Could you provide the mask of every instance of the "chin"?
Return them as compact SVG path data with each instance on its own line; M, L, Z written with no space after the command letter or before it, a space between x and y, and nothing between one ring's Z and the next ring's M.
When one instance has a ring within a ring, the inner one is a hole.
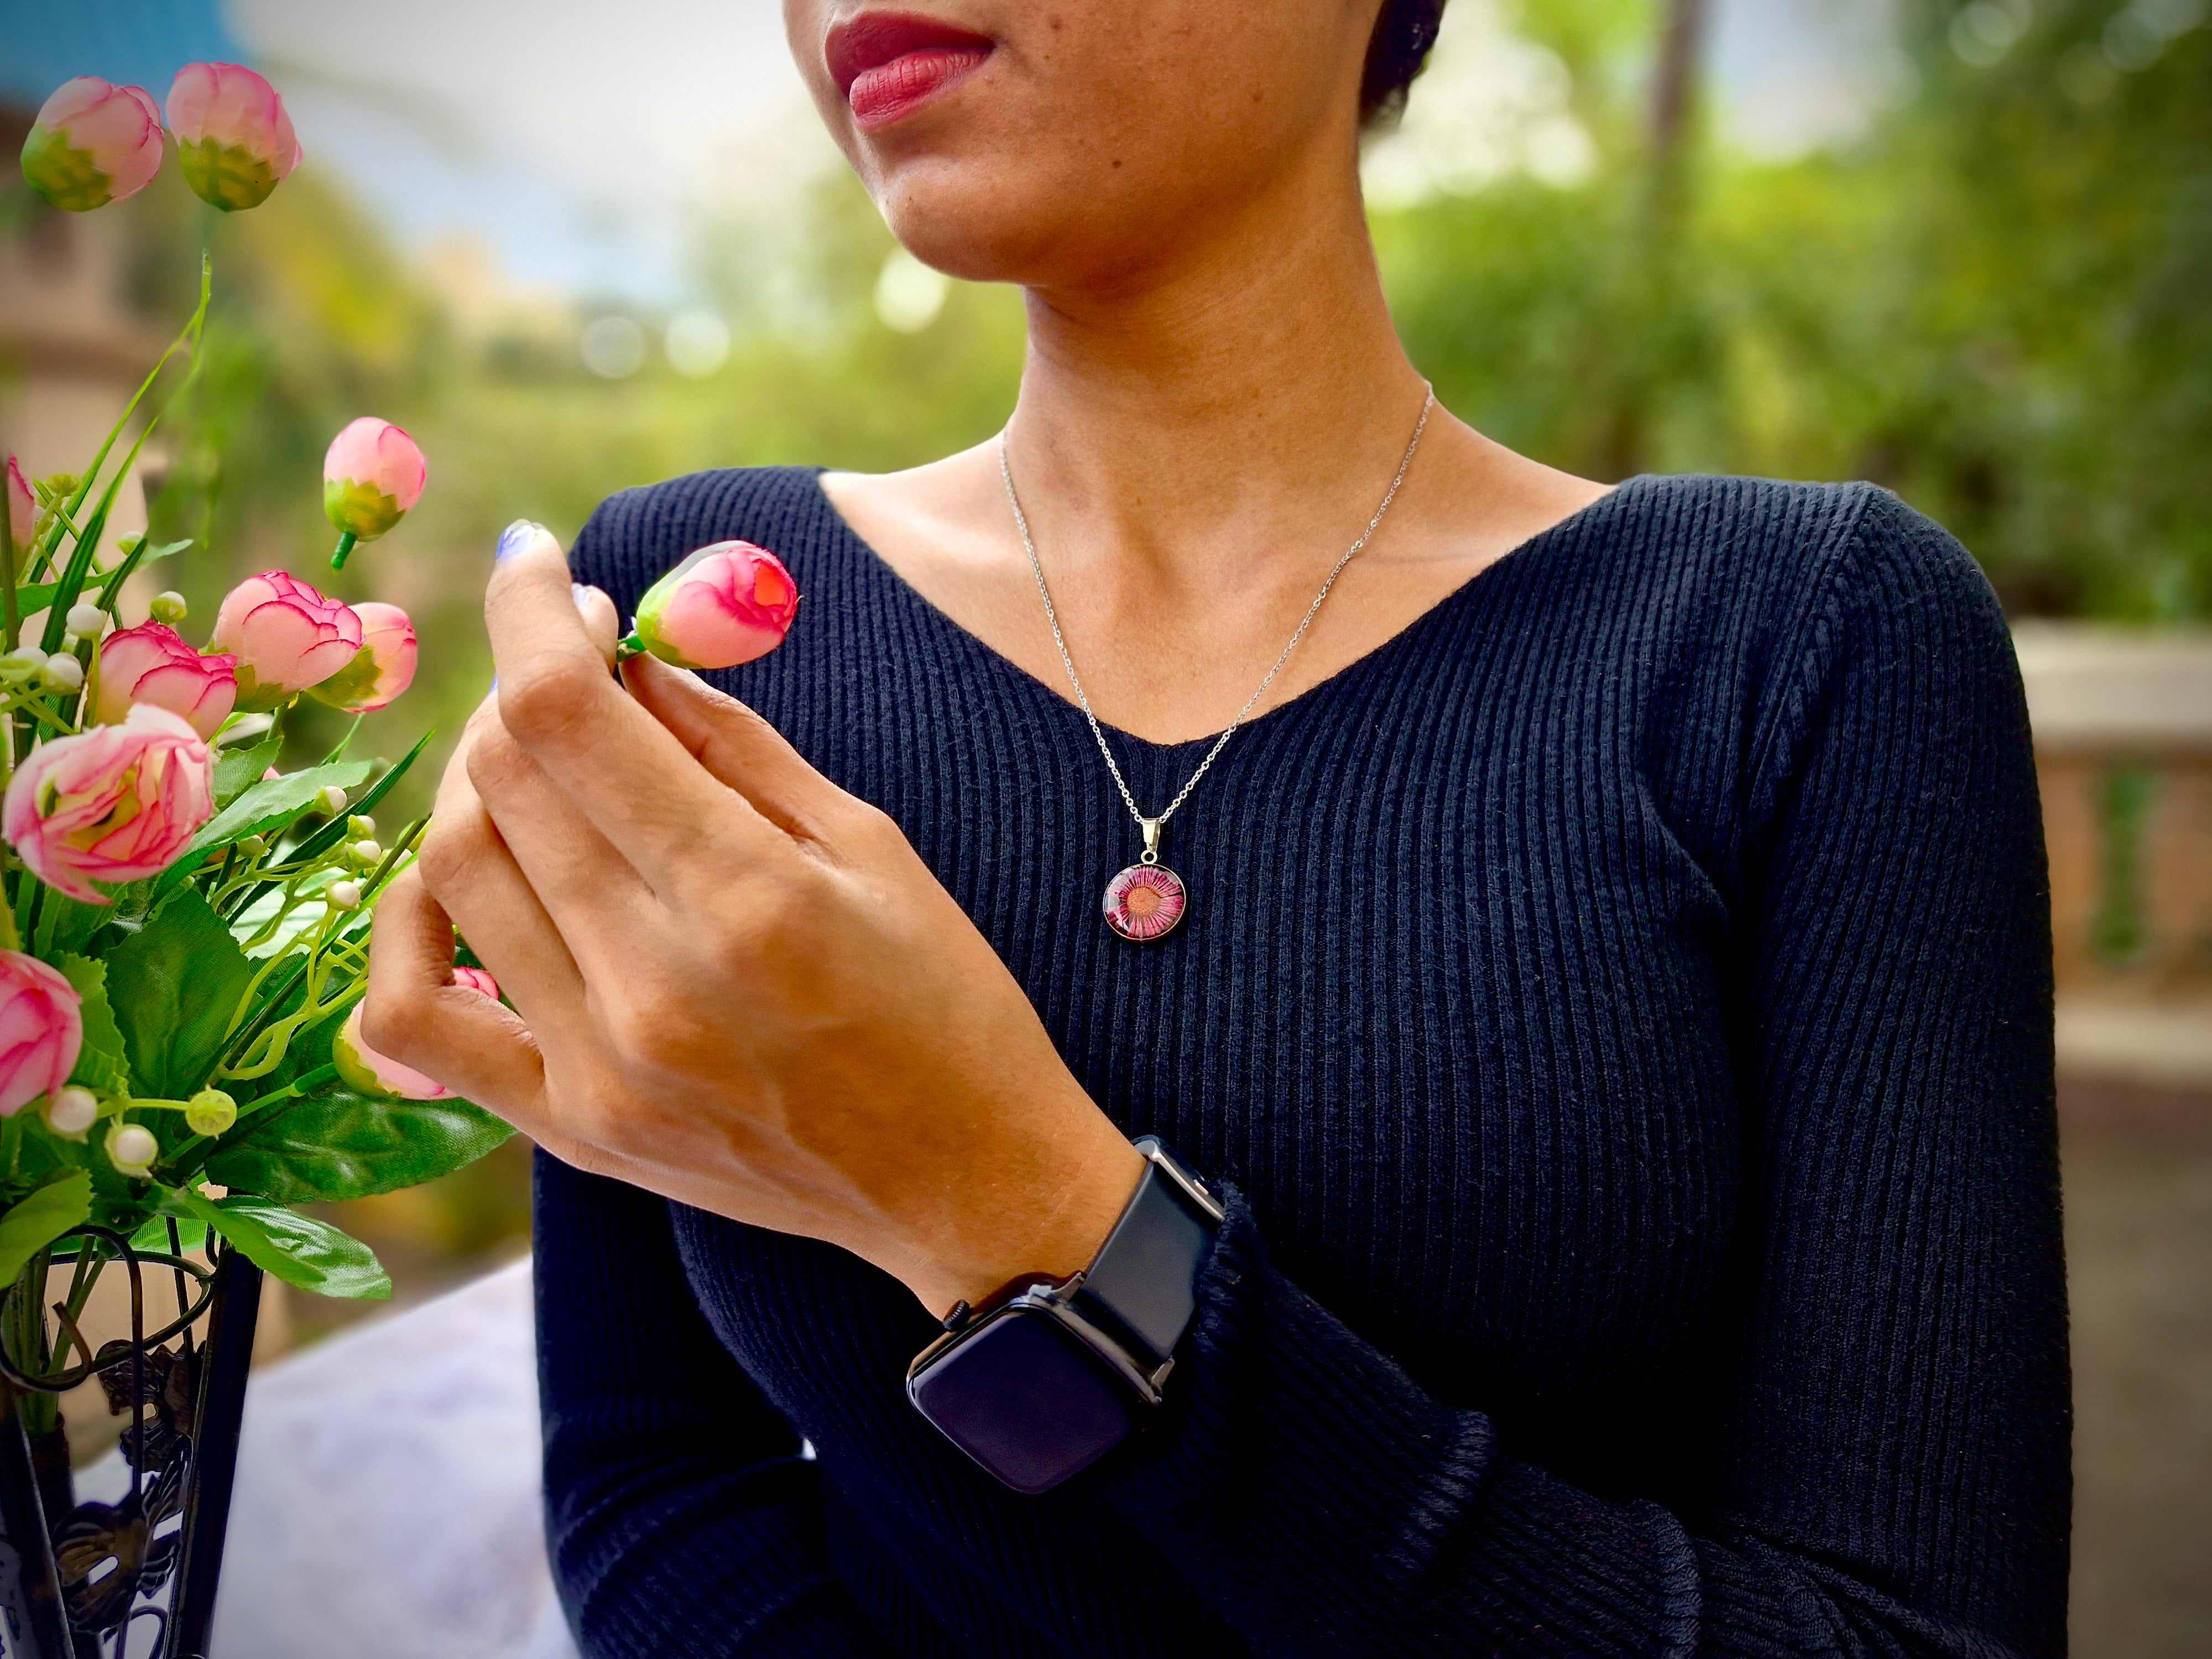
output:
M1209 223L1219 223L1274 173L1300 165L1316 143L1340 148L1347 176L1355 165L1358 35L1335 40L1350 10L1336 0L1273 0L1260 7L1221 6L1217 0L1067 0L1049 9L1006 0L786 0L787 24L795 57L823 117L898 239L921 260L959 278L1048 287L1109 281Z
M1142 192L1124 192L1097 179L1073 180L1030 167L1015 170L931 158L897 169L881 180L869 180L875 201L892 234L917 259L966 281L1014 283L1045 288L1095 281L1121 262L1144 258L1160 227L1145 228L1123 205L1128 196L1142 200Z

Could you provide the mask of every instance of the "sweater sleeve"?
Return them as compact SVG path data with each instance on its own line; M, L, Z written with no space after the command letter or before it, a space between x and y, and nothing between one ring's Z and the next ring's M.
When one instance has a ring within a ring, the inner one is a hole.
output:
M819 1468L802 1455L799 1437L714 1337L692 1295L674 1246L666 1201L619 1182L580 1173L540 1152L536 1158L534 1220L538 1323L548 1543L554 1578L580 1648L593 1659L660 1659L667 1654L728 1654L772 1659L868 1659L888 1653L830 1568L823 1540Z
M2052 1656L2064 1652L2069 1410L2051 1079L2048 908L2037 795L2019 675L1994 598L1963 549L1889 496L1869 490L1830 560L1757 729L1730 981L1747 1146L1746 1286L1726 1362L1705 1513L1594 1496L1502 1449L1500 1429L1480 1411L1446 1408L1273 1267L1249 1209L1233 1199L1160 1430L1095 1475L1103 1493L1260 1653Z

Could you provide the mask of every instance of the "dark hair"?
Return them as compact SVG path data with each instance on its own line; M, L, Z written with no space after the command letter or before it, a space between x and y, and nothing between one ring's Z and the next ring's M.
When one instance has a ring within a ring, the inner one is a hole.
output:
M1445 0L1385 0L1368 45L1361 89L1360 113L1363 126L1371 127L1394 120L1403 107L1410 84L1419 72L1437 38Z

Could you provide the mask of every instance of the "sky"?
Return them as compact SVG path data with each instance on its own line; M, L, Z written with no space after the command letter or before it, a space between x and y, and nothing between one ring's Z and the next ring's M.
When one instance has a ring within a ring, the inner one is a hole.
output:
M772 224L796 190L837 159L811 113L786 48L777 0L0 0L0 38L11 41L0 85L21 99L78 71L142 82L161 96L174 64L195 57L239 56L267 71L285 94L309 161L326 164L411 247L422 252L458 234L486 248L512 284L603 303L671 309L691 298L686 226L705 204ZM1370 183L1385 200L1474 184L1511 167L1571 183L1582 153L1552 65L1513 40L1498 0L1454 0L1435 67L1415 92L1406 136L1370 164ZM1883 6L1863 0L1718 0L1710 63L1723 119L1735 141L1761 153L1784 154L1850 133L1881 85Z

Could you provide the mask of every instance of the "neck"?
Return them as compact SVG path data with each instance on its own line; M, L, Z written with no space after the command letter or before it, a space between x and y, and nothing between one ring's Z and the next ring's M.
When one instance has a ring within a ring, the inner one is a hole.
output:
M1026 505L1065 562L1099 557L1170 581L1257 573L1255 562L1287 557L1310 563L1327 544L1316 526L1358 527L1395 468L1422 403L1422 380L1404 355L1386 307L1355 184L1346 175L1294 179L1196 246L1179 241L1176 264L1079 290L1034 287L1028 293L1030 343L1019 399L1008 430L1009 456Z

